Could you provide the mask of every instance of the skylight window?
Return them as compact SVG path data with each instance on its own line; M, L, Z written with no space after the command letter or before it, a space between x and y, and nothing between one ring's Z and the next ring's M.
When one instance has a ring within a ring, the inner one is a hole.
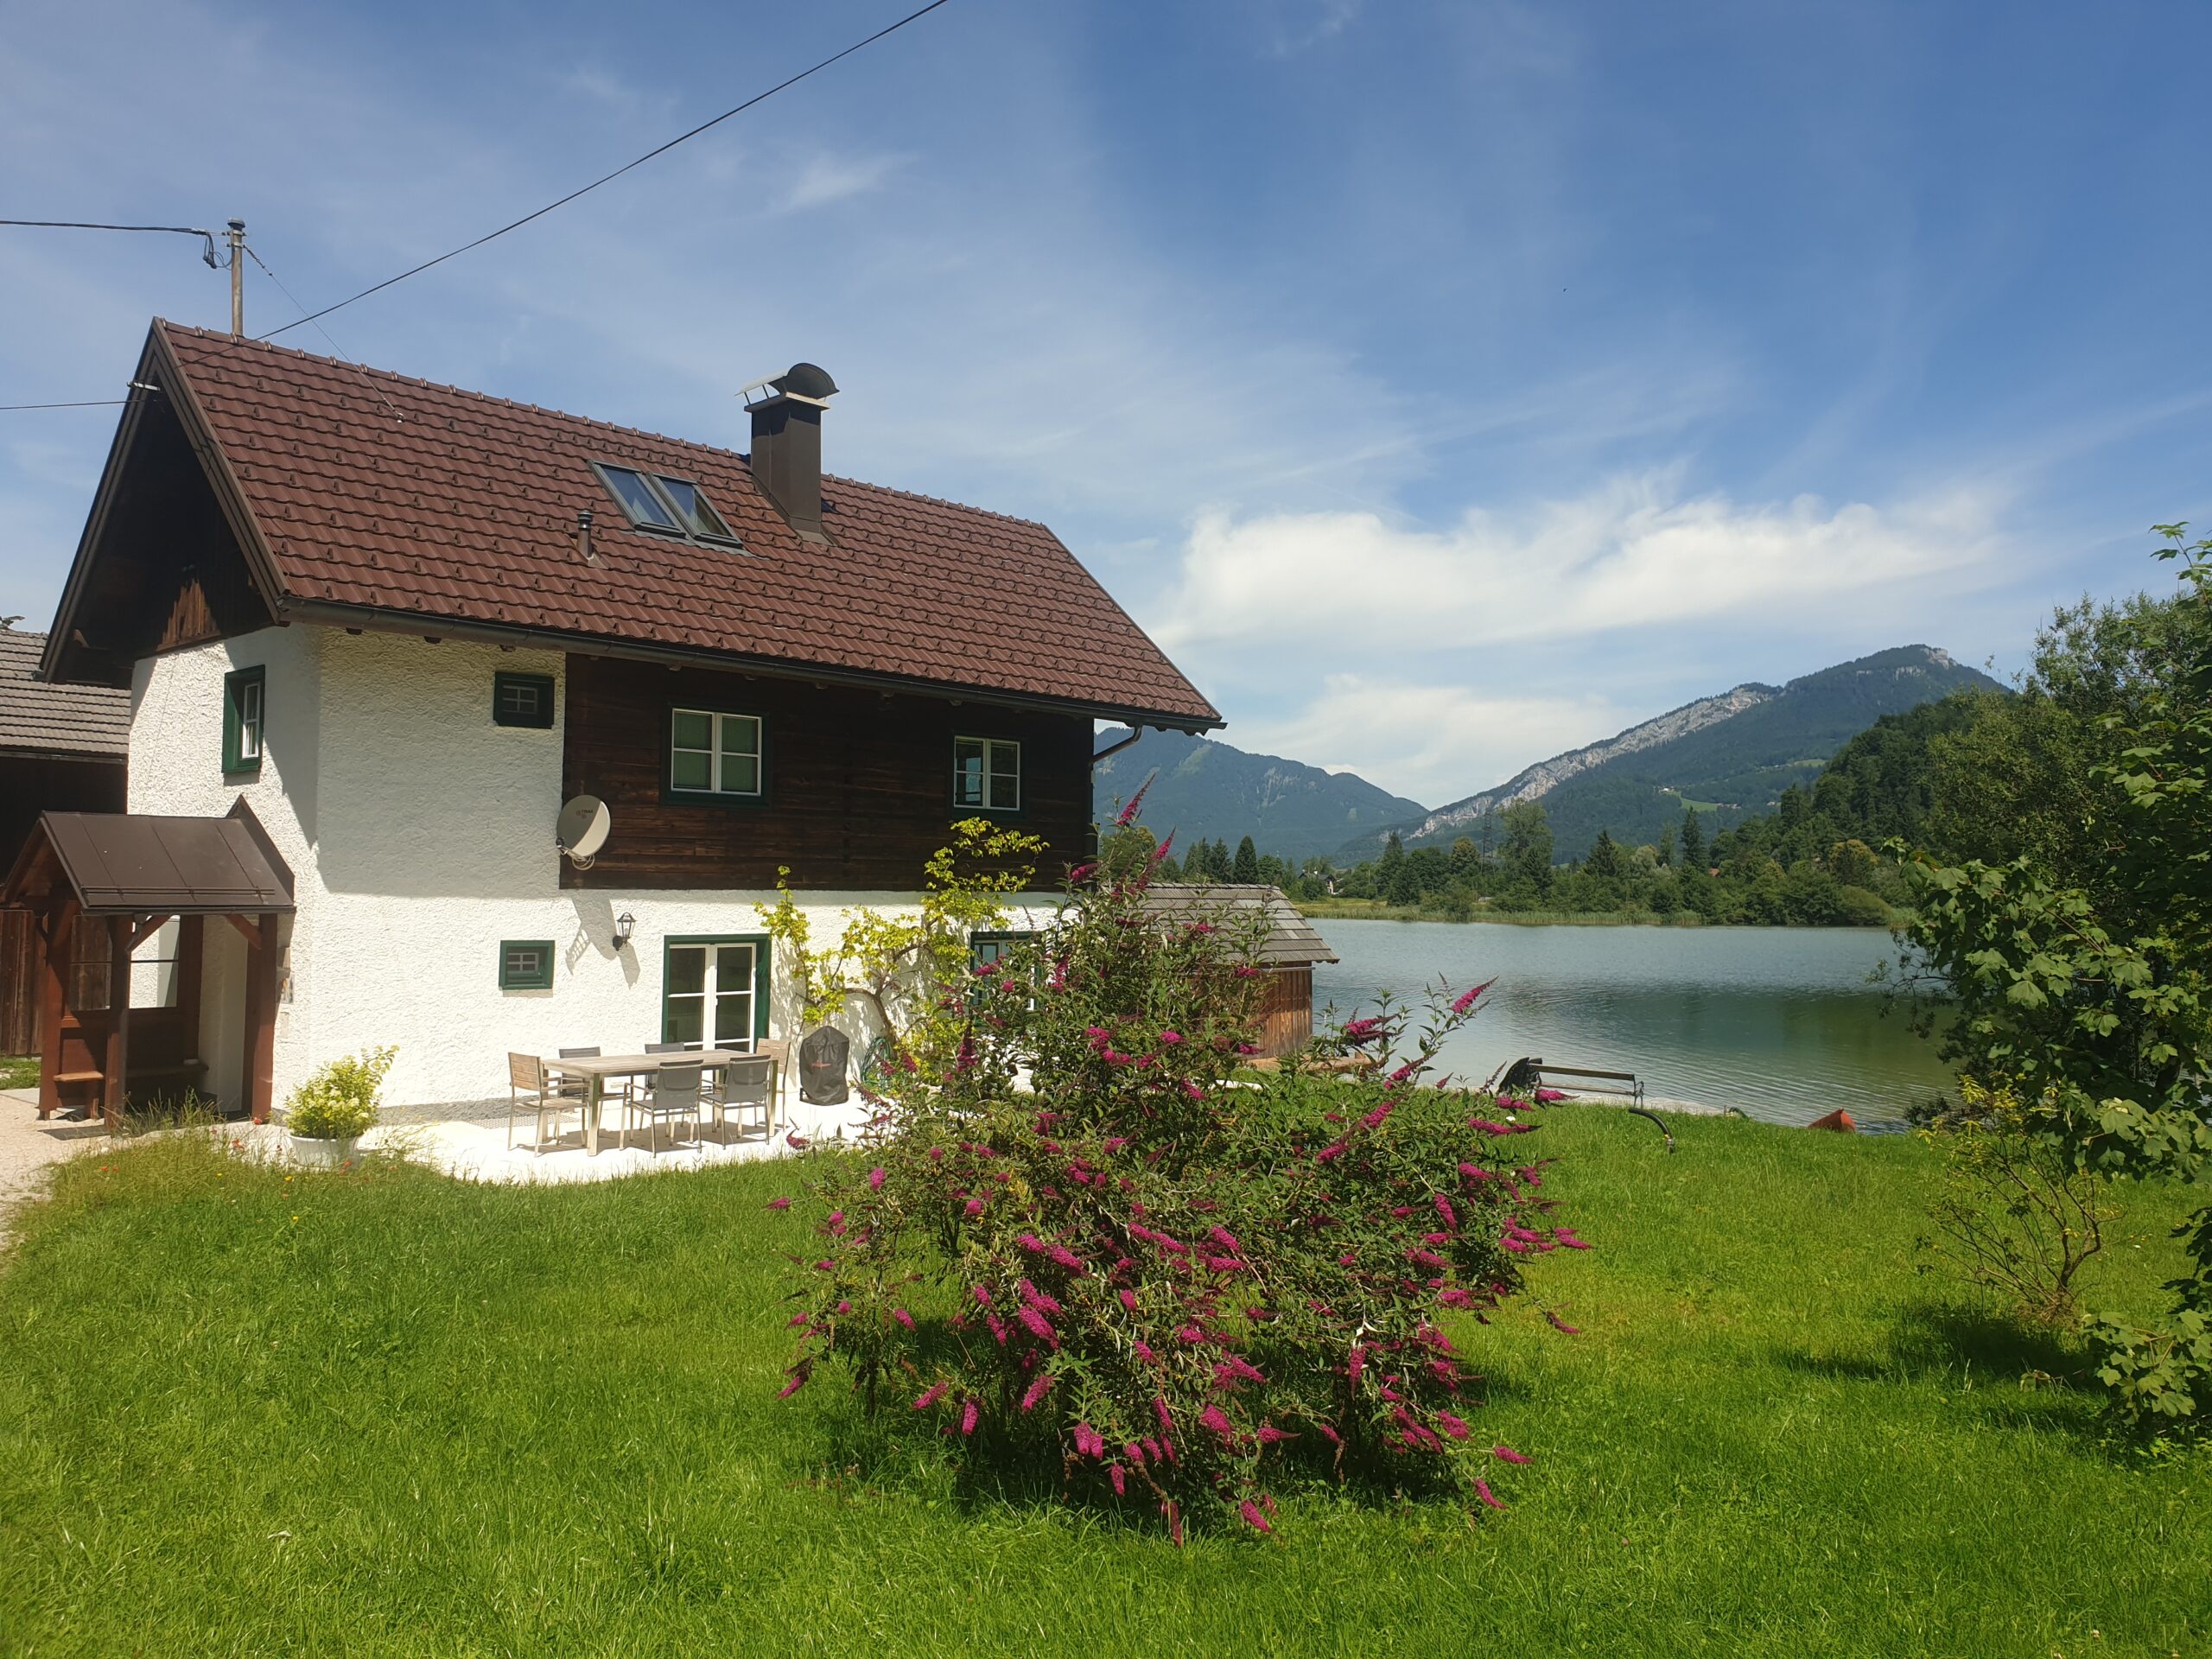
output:
M736 546L739 539L696 484L684 480L604 463L594 465L633 527L683 537L702 542Z

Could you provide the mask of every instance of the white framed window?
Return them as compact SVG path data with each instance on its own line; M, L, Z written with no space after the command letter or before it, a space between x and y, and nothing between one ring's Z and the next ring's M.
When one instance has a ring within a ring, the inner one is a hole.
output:
M1018 810L1020 806L1020 745L1014 741L976 737L955 737L954 803L958 808L989 810Z
M765 1030L764 1018L767 1005L766 940L762 936L677 936L665 940L664 950L663 1039L696 1049L709 1046L750 1053Z
M755 715L714 710L677 708L671 711L669 773L671 791L677 793L758 798L763 794L762 721Z

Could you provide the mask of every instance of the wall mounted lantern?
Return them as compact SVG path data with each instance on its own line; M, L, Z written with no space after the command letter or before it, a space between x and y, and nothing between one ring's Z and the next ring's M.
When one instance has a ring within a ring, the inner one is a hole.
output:
M618 953L630 944L636 925L634 916L626 911L614 921L613 943Z

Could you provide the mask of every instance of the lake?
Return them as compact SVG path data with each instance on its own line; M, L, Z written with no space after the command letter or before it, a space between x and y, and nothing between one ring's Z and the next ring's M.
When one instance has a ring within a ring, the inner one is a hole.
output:
M1507 1060L1530 1054L1559 1064L1636 1071L1650 1096L1734 1108L1766 1121L1801 1124L1840 1106L1868 1129L1899 1128L1907 1105L1938 1092L1947 1081L1930 1042L1912 1035L1901 1012L1882 1014L1882 994L1866 976L1896 950L1885 931L1860 929L1514 925L1319 918L1315 924L1343 960L1315 968L1315 1009L1371 1007L1384 988L1411 1000L1441 976L1457 988L1497 976L1482 1012L1446 1046L1441 1064L1477 1084Z

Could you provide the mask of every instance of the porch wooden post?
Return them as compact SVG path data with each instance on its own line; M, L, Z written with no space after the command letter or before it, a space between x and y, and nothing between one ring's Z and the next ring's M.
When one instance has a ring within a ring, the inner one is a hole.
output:
M245 1045L243 1094L253 1122L260 1123L269 1121L272 1096L274 1034L277 981L278 917L273 913L263 913L257 918L257 939L249 943L245 995Z
M200 1020L201 1003L205 918L194 914L180 917L175 969L176 1003L182 1035L181 1058L188 1061L200 1059Z
M66 986L77 913L77 901L73 897L65 899L42 919L46 922L41 983L41 1075L38 1115L41 1119L48 1119L60 1108L59 1075L61 1068L62 1028L66 1006Z
M126 1096L125 1084L128 1059L132 918L123 915L110 918L110 983L108 1023L103 1074L103 1117L111 1134L119 1129Z

